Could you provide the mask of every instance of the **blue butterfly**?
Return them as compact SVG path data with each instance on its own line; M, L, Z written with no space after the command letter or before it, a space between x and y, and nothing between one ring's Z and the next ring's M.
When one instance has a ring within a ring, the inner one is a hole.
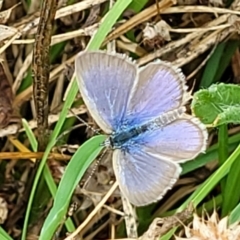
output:
M199 153L204 152L206 148L208 135L205 125L201 123L199 119L186 113L185 105L192 95L187 91L184 76L179 69L166 62L160 61L153 62L141 68L127 56L115 53L108 53L101 51L85 51L78 54L75 65L77 80L81 95L90 113L96 122L105 133L110 135L103 144L113 149L113 168L122 194L133 204L137 206L147 205L160 199L175 183L179 177L181 170L179 163L195 158Z

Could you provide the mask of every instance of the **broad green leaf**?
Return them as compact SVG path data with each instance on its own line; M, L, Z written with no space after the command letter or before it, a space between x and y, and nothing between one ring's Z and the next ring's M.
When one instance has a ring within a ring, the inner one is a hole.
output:
M234 123L236 124L240 122L240 86L232 84L226 84L220 83L222 84L215 84L207 89L201 90L195 93L193 99L191 107L195 115L200 118L203 123L213 126L218 126L223 124Z

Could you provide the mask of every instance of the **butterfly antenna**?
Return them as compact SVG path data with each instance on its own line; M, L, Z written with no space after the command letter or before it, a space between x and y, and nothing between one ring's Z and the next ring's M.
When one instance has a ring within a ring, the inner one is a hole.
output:
M81 122L95 134L98 135L100 134L100 132L92 127L85 121L74 113L71 109L68 110Z
M81 123L82 124L78 124L74 126L69 129L64 131L60 134L56 140L56 142L59 142L59 140L68 134L72 131L80 127L85 126L85 125Z
M86 187L93 175L96 171L96 170L100 163L103 158L103 157L105 154L107 150L108 149L104 149L104 150L101 154L99 158L98 158L94 164L93 168L92 168L91 172L87 178L83 185L83 188L87 188Z
M70 109L68 110L81 122L83 123L79 124L78 124L74 126L67 130L66 130L60 134L56 140L57 143L61 138L62 138L68 134L72 131L80 127L85 126L86 126L90 129L97 135L101 134L99 132L99 131L90 126L90 125L78 116Z

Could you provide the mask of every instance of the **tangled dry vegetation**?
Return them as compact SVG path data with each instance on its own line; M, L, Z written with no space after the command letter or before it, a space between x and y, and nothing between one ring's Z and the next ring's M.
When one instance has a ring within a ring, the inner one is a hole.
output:
M2 62L0 90L0 121L1 125L0 134L1 139L0 206L2 228L15 240L21 236L22 226L29 194L33 180L30 176L36 158L41 159L43 152L32 152L28 139L21 124L21 118L25 118L31 128L35 132L37 126L33 92L31 67L36 30L39 22L40 10L39 1L0 0L0 51ZM220 0L211 0L207 1L199 0L163 0L157 4L153 1L148 1L142 9L137 11L131 8L127 9L110 33L103 42L102 47L113 44L117 51L133 55L139 65L143 65L158 58L169 61L182 68L187 77L190 87L197 88L198 80L207 61L214 51L219 43L234 40L239 40L240 6L240 1L236 0L231 3ZM101 24L105 13L108 8L109 1L103 0L96 0L74 1L68 5L68 1L60 0L57 9L51 43L52 47L50 56L51 62L50 70L49 109L49 125L51 130L59 118L59 114L62 108L64 98L70 84L73 73L73 63L77 53L84 49ZM121 200L118 195L114 195L108 201L104 209L100 210L81 232L82 239L115 239L116 234L123 235L123 213L115 209L121 209ZM77 189L73 198L73 202L78 203L78 210L72 214L77 226L80 225L92 209L96 207L102 196L109 188L108 183L114 179L111 167L110 160L100 164L92 179L91 192ZM201 182L208 177L215 165L180 179L174 189L161 202L151 209L152 219L176 207L178 203L196 189ZM49 166L55 181L59 182L66 164L77 147L83 143L88 136L85 131L84 125L68 134L63 136L64 142L60 141L49 156ZM34 216L28 231L28 239L36 239L51 205L49 194L44 194L44 199L40 198L41 203L34 205L33 212ZM182 226L185 221L192 214L184 215L178 216L179 221L167 222L168 227L159 229L158 224L149 226L141 222L141 234L148 230L140 239L154 239L178 224ZM79 97L76 101L74 107L68 114L72 125L76 122L75 115L87 120L92 127L91 119L89 120L86 109L82 104ZM232 56L231 69L226 79L233 78L237 83L239 79L240 61L238 47ZM205 236L200 237L191 239L210 239ZM130 232L135 230L137 226L133 226ZM189 230L186 237L191 235ZM94 193L101 192L100 196ZM12 93L8 84L12 87ZM204 227L209 228L207 223Z

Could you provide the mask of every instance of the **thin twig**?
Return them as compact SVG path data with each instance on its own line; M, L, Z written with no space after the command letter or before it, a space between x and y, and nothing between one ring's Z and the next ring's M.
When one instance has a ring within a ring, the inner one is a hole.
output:
M51 40L51 36L53 27L53 23L57 7L57 0L45 0L41 10L40 19L37 31L36 37L36 41L34 46L33 55L33 64L32 68L34 77L33 86L33 91L36 110L37 114L38 134L38 141L39 143L38 148L40 151L44 151L46 144L46 137L48 129L48 112L49 108L48 99L49 79L50 71L50 60L49 53Z

